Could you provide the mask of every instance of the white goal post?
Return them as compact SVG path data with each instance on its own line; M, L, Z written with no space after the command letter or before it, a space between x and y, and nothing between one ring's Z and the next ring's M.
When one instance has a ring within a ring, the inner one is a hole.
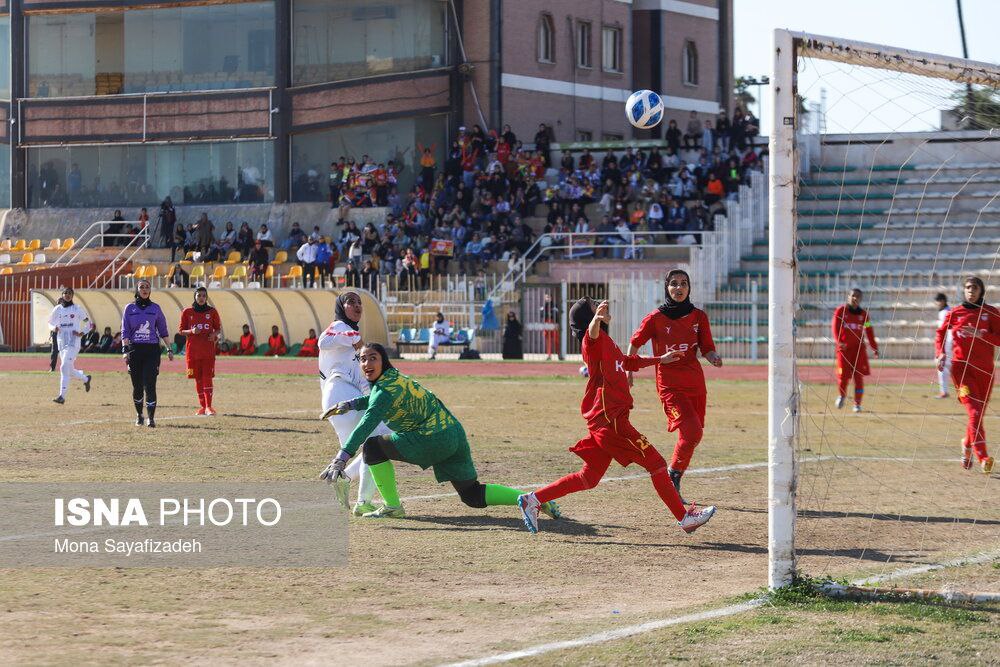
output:
M1000 88L1000 67L991 64L829 37L810 35L777 29L773 34L772 128L769 144L768 314L769 318L768 355L768 582L772 589L790 585L796 573L796 504L797 482L796 442L800 416L800 389L795 349L796 337L795 331L799 297L798 280L796 200L800 183L796 134L798 130L800 101L797 96L798 62L803 58L829 61L887 72L886 79L902 74L945 80L954 83Z

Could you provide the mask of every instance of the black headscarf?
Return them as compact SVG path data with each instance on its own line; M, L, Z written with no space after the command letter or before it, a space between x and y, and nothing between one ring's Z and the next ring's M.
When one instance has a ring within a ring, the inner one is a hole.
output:
M75 294L72 288L63 288L62 293L69 289L71 296L69 300L65 300L61 295L56 304L66 306L72 305L73 301L73 297Z
M198 304L196 297L197 297L198 292L203 291L207 294L207 289L202 286L201 287L197 287L194 291L195 298L192 304L194 310L199 313L204 313L209 311L212 307L206 302L204 306Z
M578 340L583 340L594 317L596 310L593 300L589 297L580 298L569 310L570 328L573 335ZM607 331L607 324L602 321L601 326L602 330Z
M675 320L685 316L693 311L694 307L690 300L690 288L691 282L689 274L685 271L678 269L669 271L664 280L665 294L665 302L658 307L658 310L665 316L670 319ZM688 280L689 286L689 291L687 296L684 301L678 302L671 298L668 287L671 277L676 275L682 275Z
M388 370L395 370L391 362L387 350L379 343L366 343L365 347L375 350L381 356L382 372L376 380L382 377Z
M140 280L137 284L136 289L134 295L134 302L139 308L143 310L152 304L152 300L148 298L144 299L139 295L138 285L144 282L150 285L149 281L144 280Z
M963 306L970 309L981 309L985 302L985 286L983 281L979 278L975 276L968 276L964 282L963 285L971 282L977 285L980 289L980 295L977 302L973 303L963 300Z
M348 296L352 295L356 297L360 300L360 296L355 292L349 291L343 293L337 297L335 304L335 321L341 321L347 324L355 331L359 331L359 322L352 320L347 316L345 306L345 301Z

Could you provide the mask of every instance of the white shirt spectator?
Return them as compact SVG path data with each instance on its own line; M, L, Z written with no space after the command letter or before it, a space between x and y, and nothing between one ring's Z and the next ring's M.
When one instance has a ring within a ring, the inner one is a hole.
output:
M265 241L269 241L273 243L273 237L271 232L268 228L268 230L263 232L259 231L256 236L256 240L264 242Z
M300 246L296 254L298 260L304 264L315 264L317 255L317 247L315 243L307 243Z
M430 355L431 359L435 358L437 349L440 344L449 342L452 329L450 323L446 320L434 322L431 327L428 351Z

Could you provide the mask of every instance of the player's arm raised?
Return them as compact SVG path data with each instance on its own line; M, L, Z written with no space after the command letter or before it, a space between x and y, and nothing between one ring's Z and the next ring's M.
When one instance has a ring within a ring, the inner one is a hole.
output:
M588 328L588 337L593 340L598 339L600 335L602 322L610 325L611 319L608 302L603 300L597 307L593 318Z

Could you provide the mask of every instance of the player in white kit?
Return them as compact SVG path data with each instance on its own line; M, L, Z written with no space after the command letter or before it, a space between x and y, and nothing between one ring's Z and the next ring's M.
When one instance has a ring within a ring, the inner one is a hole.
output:
M944 348L945 357L944 366L938 372L939 387L940 389L938 397L942 399L948 397L948 390L951 380L951 366L953 341L949 330L946 336ZM938 293L935 297L935 302L938 308L938 329L942 325L951 309L948 304L946 295L943 293Z
M48 325L56 333L60 364L60 393L53 401L59 404L65 403L65 395L73 378L83 381L85 390L89 393L91 386L91 376L75 368L75 360L80 351L82 337L89 328L89 317L83 308L73 303L74 291L72 287L65 287L62 292L62 296L50 315Z
M357 293L348 291L337 297L335 308L335 319L320 337L318 342L319 354L318 362L321 379L323 418L328 419L336 431L341 444L345 443L363 416L363 412L353 411L344 414L328 416L327 412L340 402L350 400L369 393L369 383L361 372L357 354L364 343L358 327L363 313L361 298ZM367 466L359 455L345 471L348 478L360 480L357 501L352 511L356 517L376 509L372 501L377 489ZM392 432L381 423L373 435L386 435ZM345 494L341 499L346 505L346 488L337 492Z

